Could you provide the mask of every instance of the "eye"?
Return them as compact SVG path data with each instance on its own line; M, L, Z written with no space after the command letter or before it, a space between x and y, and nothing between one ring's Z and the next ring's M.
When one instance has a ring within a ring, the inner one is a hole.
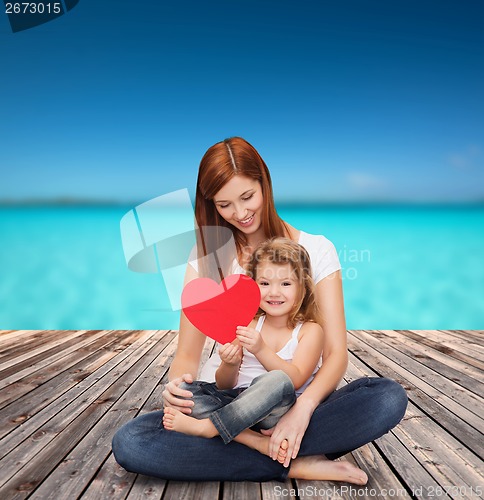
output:
M266 281L259 281L259 285L262 286L267 286L270 284Z
M283 281L282 286L287 287L287 286L291 286L293 284L290 282L284 282Z
M230 204L225 204L223 205L219 204L218 207L222 209L224 209L228 207L229 205Z
M247 201L251 199L253 197L254 193L253 193L248 196L244 198L242 198L243 201Z

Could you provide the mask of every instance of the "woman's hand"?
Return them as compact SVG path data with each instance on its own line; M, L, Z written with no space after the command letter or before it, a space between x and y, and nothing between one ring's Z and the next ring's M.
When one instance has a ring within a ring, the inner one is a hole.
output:
M176 409L183 413L187 414L191 414L191 408L195 403L190 399L180 399L183 398L190 398L194 395L189 391L181 389L179 386L182 382L189 383L193 383L193 376L190 374L183 374L182 376L174 379L167 383L163 392L163 403L164 407L171 407Z
M297 457L302 439L309 424L312 413L309 407L296 404L283 416L272 430L272 433L269 448L269 453L272 459L276 460L282 442L285 438L288 443L287 454L283 466L288 468L291 458L293 459Z
M242 358L242 349L240 345L235 345L232 343L227 343L220 347L218 352L220 357L222 361L230 365L240 365Z
M253 328L238 326L236 330L236 334L237 338L240 342L240 345L245 348L250 352L255 355L265 346L265 344L259 332Z

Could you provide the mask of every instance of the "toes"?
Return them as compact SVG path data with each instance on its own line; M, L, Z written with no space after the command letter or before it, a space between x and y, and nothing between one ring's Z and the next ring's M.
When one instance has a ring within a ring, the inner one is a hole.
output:
M287 452L288 444L287 440L285 440L281 443L277 456L277 461L280 463L284 463L286 459L287 455Z

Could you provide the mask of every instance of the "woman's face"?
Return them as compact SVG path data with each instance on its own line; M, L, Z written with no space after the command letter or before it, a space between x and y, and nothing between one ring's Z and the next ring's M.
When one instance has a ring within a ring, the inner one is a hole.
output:
M240 175L235 175L232 179L225 184L216 194L213 199L216 208L221 217L229 223L247 235L252 234L261 228L261 215L263 203L262 189L259 181Z

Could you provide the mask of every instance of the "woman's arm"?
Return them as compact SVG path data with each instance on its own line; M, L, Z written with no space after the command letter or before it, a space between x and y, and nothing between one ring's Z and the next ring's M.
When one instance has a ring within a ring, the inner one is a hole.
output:
M346 325L345 319L341 272L337 271L319 282L316 286L316 299L321 313L324 336L323 349L323 363L312 382L299 398L298 403L301 402L311 408L311 414L318 405L335 390L346 372L348 361Z
M344 310L341 272L337 271L319 282L316 286L316 300L320 309L324 336L323 345L323 365L318 371L314 379L301 395L294 406L282 417L274 429L271 440L270 451L271 456L276 459L279 447L283 440L287 439L289 444L285 466L289 465L290 459L297 456L300 444L315 408L332 392L336 389L346 370L348 361L346 329Z
M180 324L177 349L169 370L169 382L165 387L163 392L164 406L170 406L176 408L184 413L192 413L189 407L193 406L193 401L179 398L191 398L192 394L188 391L178 388L181 382L191 383L197 375L200 363L201 356L205 342L206 336L190 323L183 312L181 312L180 320ZM184 284L185 285L190 281L198 277L198 274L192 266L188 264Z
M201 356L205 342L206 336L190 323L183 312L181 312L179 333L177 349L169 371L169 381L188 373L196 377L199 368Z

